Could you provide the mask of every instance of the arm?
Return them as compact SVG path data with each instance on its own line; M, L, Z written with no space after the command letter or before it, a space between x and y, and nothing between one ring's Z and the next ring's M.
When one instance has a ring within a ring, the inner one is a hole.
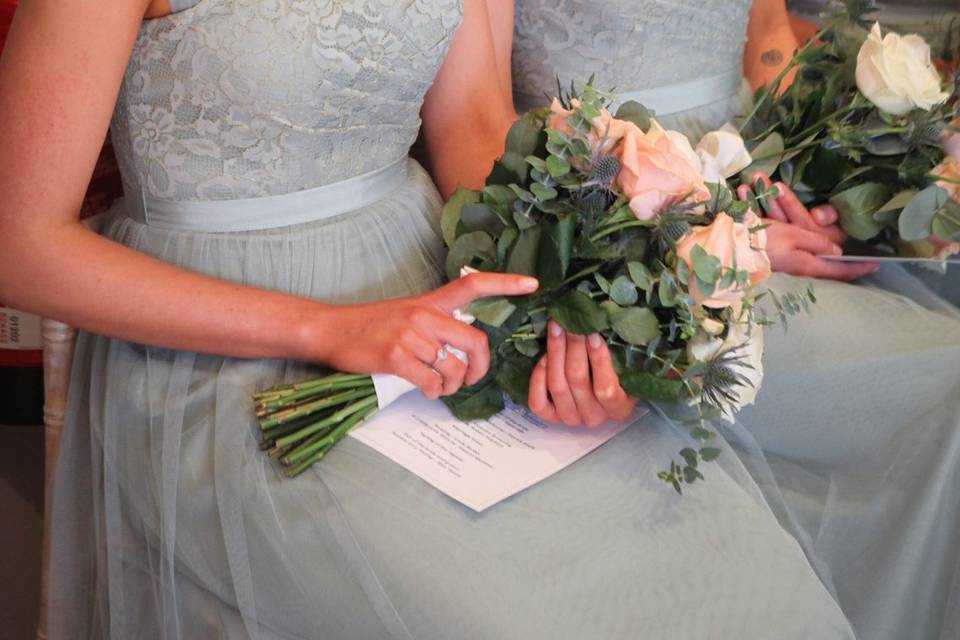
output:
M497 0L492 3L488 3L488 11L501 91L503 92L506 103L508 109L513 110L512 79L512 51L515 13L513 0Z
M746 44L744 52L744 73L752 88L755 89L773 80L788 63L799 43L791 25L790 17L787 11L785 0L753 0L749 13ZM784 81L788 86L795 73L791 72Z
M103 139L125 66L146 6L146 0L30 0L20 7L0 64L0 110L5 120L0 132L0 298L14 306L60 320L89 331L140 343L240 357L290 358L321 362L349 371L397 373L433 395L441 393L439 377L429 368L438 347L447 342L471 354L470 370L444 372L443 392L483 376L487 365L486 341L482 333L450 318L448 313L467 297L530 290L529 279L498 275L470 279L423 296L369 305L334 306L201 276L153 259L88 231L77 219L81 201Z
M423 110L423 134L431 173L442 195L447 198L459 184L469 188L481 187L492 166L493 161L502 154L505 135L517 116L503 98L497 58L491 27L491 17L486 0L465 0L463 21L453 40L447 56L433 86L427 94Z

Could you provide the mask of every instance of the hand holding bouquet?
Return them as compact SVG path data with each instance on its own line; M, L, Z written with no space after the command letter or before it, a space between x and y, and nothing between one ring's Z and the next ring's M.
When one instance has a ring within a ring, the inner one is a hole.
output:
M446 270L451 281L467 270L535 275L541 287L531 295L486 297L471 304L465 314L488 335L490 367L483 379L443 399L456 415L465 420L489 417L504 408L504 394L520 405L526 403L531 372L544 351L548 319L577 335L598 334L608 344L622 387L633 397L652 402L689 403L695 414L690 424L695 446L688 447L658 476L676 489L702 478L701 465L721 453L707 442L715 435L706 420L733 411L753 399L761 379L761 326L770 323L756 303L763 296L755 287L770 274L764 227L748 203L736 200L723 179L751 162L738 136L726 130L708 135L695 151L683 135L663 129L639 103L627 102L613 116L608 109L615 97L588 84L582 91L559 95L550 108L528 113L509 130L504 152L481 191L458 190L444 208L441 230L449 247ZM377 407L372 381L340 374L317 381L305 388L282 387L260 396L266 447L296 471ZM769 294L781 316L803 308L807 299L794 295L779 298ZM304 430L303 407L319 406L324 423ZM277 409L285 419L303 421L296 427L285 427L275 419Z
M819 34L797 52L788 66L772 85L762 88L741 129L752 151L755 163L743 175L745 184L756 171L778 176L808 204L832 203L839 212L841 226L852 239L870 244L880 252L911 257L947 257L960 249L960 136L956 76L943 78L931 60L930 47L919 36L885 33L878 23L865 30L861 18L870 5L862 0L848 0L846 12L831 19ZM787 88L780 83L792 69L797 69L796 80Z

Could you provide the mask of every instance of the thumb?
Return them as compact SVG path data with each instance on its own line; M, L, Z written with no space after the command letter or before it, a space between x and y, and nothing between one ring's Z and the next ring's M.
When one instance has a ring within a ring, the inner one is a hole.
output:
M539 283L536 278L512 274L492 273L472 273L456 280L440 288L434 293L435 301L441 309L448 313L465 306L479 298L494 296L513 296L530 294L538 289Z

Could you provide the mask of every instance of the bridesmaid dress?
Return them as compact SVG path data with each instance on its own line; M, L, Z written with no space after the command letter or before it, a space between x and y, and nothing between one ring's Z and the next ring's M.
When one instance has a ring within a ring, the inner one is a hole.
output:
M860 637L874 639L960 638L960 471L960 312L904 269L883 269L860 286L774 274L768 287L782 294L814 285L818 301L810 315L791 319L788 333L775 326L765 331L764 383L754 405L744 409L728 432L784 527L794 534ZM666 127L679 129L693 139L741 114L744 107L728 74L740 75L749 0L517 0L513 61L515 97L519 107L530 105L531 97L551 92L550 79L559 76L563 84L595 75L599 87L617 87L618 94L651 104Z
M78 340L65 432L54 487L50 630L52 638L175 639L484 640L686 638L852 638L851 627L795 542L780 526L754 483L732 455L706 485L680 499L654 475L688 440L664 421L638 425L563 472L478 515L359 442L347 438L320 464L295 480L283 479L258 448L249 395L258 388L308 375L304 364L254 361L161 349L84 333ZM336 302L357 302L420 292L441 283L443 247L438 230L441 201L427 174L406 156L418 133L420 105L462 16L459 0L195 0L175 3L179 13L143 23L118 98L112 133L125 181L125 198L101 229L106 237L181 267L228 280Z

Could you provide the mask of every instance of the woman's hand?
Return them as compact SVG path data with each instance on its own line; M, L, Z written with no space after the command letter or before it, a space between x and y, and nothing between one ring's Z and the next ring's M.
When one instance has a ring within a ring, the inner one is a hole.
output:
M846 240L846 233L837 225L838 214L831 205L821 205L809 210L803 205L792 190L781 182L771 185L770 178L757 172L753 177L755 181L762 181L767 188L776 187L779 193L777 197L768 199L767 223L767 252L774 270L792 275L848 281L862 277L876 270L876 263L848 263L826 260L819 256L828 255L842 255L840 244ZM749 189L746 185L741 185L737 191L739 199L746 200Z
M543 420L553 423L561 422L570 426L584 425L593 429L608 420L623 420L629 416L636 403L621 387L607 345L598 333L587 337L565 333L557 323L550 321L547 342L547 354L542 357L531 376L528 400L529 408Z
M422 295L369 304L329 307L330 311L319 318L317 334L307 337L327 346L315 358L340 370L362 373L374 372L394 374L414 384L430 399L453 394L464 384L474 384L486 375L490 360L486 333L453 318L453 312L479 298L498 295L510 296L531 294L539 287L535 278L493 272L468 275L434 291ZM444 350L449 345L467 353L467 363Z

